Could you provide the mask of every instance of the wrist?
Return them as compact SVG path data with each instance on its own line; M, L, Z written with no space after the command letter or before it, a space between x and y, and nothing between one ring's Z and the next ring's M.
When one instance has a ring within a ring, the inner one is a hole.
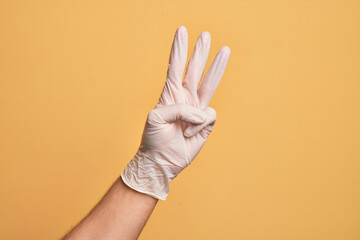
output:
M170 189L170 183L177 175L181 170L179 166L175 166L168 161L161 159L159 161L159 157L155 157L151 154L138 150L138 151L133 158L127 165L121 174L121 177L124 183L129 187L137 191L142 193L147 194L157 199L165 201Z

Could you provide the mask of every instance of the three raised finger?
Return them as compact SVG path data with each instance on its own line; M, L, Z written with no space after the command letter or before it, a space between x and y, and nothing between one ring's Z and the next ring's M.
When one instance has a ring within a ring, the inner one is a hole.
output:
M177 103L181 103L185 102L185 98L183 93L182 84L182 80L187 59L188 43L188 34L186 29L184 26L180 26L175 33L174 39L173 41L169 58L166 82L159 100L159 105L165 105Z
M220 49L215 58L209 69L206 73L204 77L203 81L200 87L197 92L200 102L201 108L203 109L207 107L220 81L225 70L228 61L230 56L230 48L226 46L225 46Z
M209 53L210 47L211 37L209 33L205 31L200 34L197 41L193 52L188 64L183 84L184 90L187 91L187 98L190 104L197 106L198 104L196 101L198 100L197 93L198 88L205 68Z

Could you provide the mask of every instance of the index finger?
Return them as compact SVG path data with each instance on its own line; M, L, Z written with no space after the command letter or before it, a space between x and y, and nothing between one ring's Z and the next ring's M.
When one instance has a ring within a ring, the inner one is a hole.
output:
M164 105L185 102L185 97L183 93L182 84L182 80L187 59L188 43L187 29L183 26L180 26L176 31L171 49L168 66L167 75L167 79L163 90L160 99L160 104Z

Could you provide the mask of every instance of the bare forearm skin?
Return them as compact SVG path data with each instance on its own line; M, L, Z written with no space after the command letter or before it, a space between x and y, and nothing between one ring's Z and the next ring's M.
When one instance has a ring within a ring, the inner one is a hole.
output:
M81 222L74 227L62 240L90 240L94 239L98 240L105 239L109 239L128 240L137 239L145 225L157 203L159 200L147 195L136 191L126 186L120 176L114 183L102 199Z

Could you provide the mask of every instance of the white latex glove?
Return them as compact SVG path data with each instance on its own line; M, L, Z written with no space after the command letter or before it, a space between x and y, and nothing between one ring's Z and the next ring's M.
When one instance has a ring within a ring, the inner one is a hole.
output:
M225 70L230 54L230 47L222 47L204 77L202 84L198 87L204 71L210 48L210 33L202 32L199 37L188 65L184 80L182 81L187 58L188 44L187 29L180 25L175 34L168 65L167 79L158 103L154 109L148 115L140 146L137 152L121 174L124 183L134 190L150 195L161 200L165 200L169 192L169 184L181 171L189 165L199 152L214 127L216 116L216 111L208 106Z

